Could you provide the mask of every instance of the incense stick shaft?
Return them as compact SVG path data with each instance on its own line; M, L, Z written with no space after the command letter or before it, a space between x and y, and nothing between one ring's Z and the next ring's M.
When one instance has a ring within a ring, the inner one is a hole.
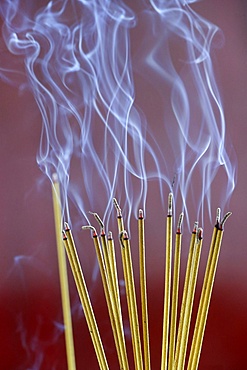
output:
M122 368L127 370L129 369L126 348L122 323L122 318L120 315L118 301L116 293L115 295L115 290L113 276L111 268L108 250L108 245L105 234L101 235L102 246L104 257L105 265L107 276L103 277L102 280L106 280L103 283L105 293L110 317L113 328L113 332L118 352L119 360L122 364ZM101 252L97 251L98 258L102 259L98 254ZM97 245L97 250L100 245ZM103 261L98 263L103 264ZM103 271L100 272L105 275ZM102 265L101 269L104 267Z
M205 330L206 323L212 292L217 265L222 241L223 234L223 230L218 230L217 233L214 247L207 279L207 283L205 288L205 292L201 310L198 318L199 322L197 325L196 330L193 337L193 352L191 352L188 365L188 370L196 370L198 367L202 345L203 338Z
M123 238L122 243L121 251L122 253L122 257L124 276L126 287L126 292L128 309L129 315L131 332L133 348L134 355L135 365L136 370L143 370L143 364L141 347L139 327L137 309L134 280L132 262L131 256L129 238Z
M191 272L192 264L196 239L196 233L194 230L191 235L191 237L189 251L187 262L186 272L185 277L183 292L182 301L181 305L179 323L177 337L175 355L175 359L178 355L179 350L180 352L181 338L182 330L184 318L185 309L187 296Z
M167 368L168 343L169 324L170 304L171 277L171 271L172 249L172 216L168 215L167 217L166 232L166 251L165 274L165 280L164 303L163 326L162 348L161 369L166 370Z
M176 331L177 313L178 297L179 279L180 263L181 247L181 243L182 235L180 232L176 234L175 244L174 259L173 284L172 295L171 320L170 333L169 347L168 370L172 370L174 358L175 346Z
M202 311L205 299L205 295L208 282L210 268L212 261L213 253L215 245L216 237L218 228L215 226L213 230L210 246L206 269L204 279L201 295L198 309L196 322L194 330L193 338L190 351L190 355L188 365L188 369L190 365L191 367L191 363L195 349L195 347L197 340L198 331L201 319L202 319Z
M196 243L193 259L190 280L188 290L188 295L186 301L185 309L184 318L181 336L181 342L180 347L177 358L175 357L174 365L174 369L183 370L185 361L189 333L191 318L192 310L194 298L195 289L197 280L198 270L200 259L202 243L202 239Z
M118 277L115 252L114 242L112 238L110 238L109 240L108 238L109 253L110 267L112 275L113 281L114 290L114 294L115 294L118 306L119 316L121 321L122 331L123 329L123 325L122 316L121 305L119 288L118 281Z
M128 363L127 356L124 344L124 341L122 337L121 325L119 321L119 317L116 313L116 309L114 310L113 306L113 302L111 298L108 278L107 278L105 266L99 242L98 236L94 234L93 239L94 243L98 261L101 275L102 282L109 314L115 343L119 361L120 367L122 369L128 369Z
M61 235L62 220L61 211L61 207L60 192L59 183L55 180L52 187L53 206L55 226L58 261L59 273L61 292L62 305L64 325L65 327L65 336L66 352L68 367L69 370L73 370L76 369L74 347L73 335L71 314L68 281L66 258L62 240Z
M138 225L139 247L139 254L140 276L140 285L141 297L142 319L143 341L144 362L144 366L145 370L150 370L150 353L149 338L148 315L147 297L146 274L145 251L145 242L144 221L144 217L138 219Z
M103 370L109 370L104 350L98 328L89 296L79 259L74 242L73 237L70 231L65 231L68 238L67 240L64 240L64 243L69 261L74 278L84 313L91 337L96 354L100 369Z

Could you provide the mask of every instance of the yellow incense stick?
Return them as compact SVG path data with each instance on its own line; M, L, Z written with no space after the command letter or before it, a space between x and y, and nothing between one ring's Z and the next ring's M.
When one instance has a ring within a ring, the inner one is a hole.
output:
M214 243L210 266L208 273L207 278L201 311L199 313L198 321L197 326L194 333L193 340L193 352L191 352L188 365L188 369L196 370L198 367L202 345L206 324L208 313L212 292L215 277L218 261L220 251L222 242L223 234L223 227L226 221L232 213L228 212L223 218L217 231L216 236L215 243Z
M62 304L63 316L65 331L65 340L68 369L71 370L77 369L76 368L73 335L71 314L68 281L66 259L65 253L61 236L62 228L61 202L60 197L60 189L57 175L55 173L53 176L52 192L53 204L55 226L58 261L60 283Z
M116 199L117 198L113 198L113 202L115 207L117 211L117 217L118 227L119 235L124 229L124 225L122 216L122 212L120 207Z
M195 350L196 338L198 334L198 330L201 318L202 313L202 309L205 298L206 287L207 287L210 268L212 260L215 244L218 228L219 230L220 214L220 208L217 209L216 223L212 234L209 252L207 263L202 290L198 309L196 322L194 330L193 338L190 350L190 355L188 363L188 369L191 365L192 359L193 358L193 354Z
M172 370L174 358L175 346L176 333L177 313L178 300L179 280L180 265L181 245L182 235L181 231L181 227L183 219L183 213L181 213L179 217L175 241L174 261L173 276L172 301L171 312L171 319L170 332L169 345L168 368L170 370Z
M142 320L143 342L144 366L145 370L150 370L151 366L150 365L150 350L149 337L148 314L147 296L146 275L145 249L145 237L144 222L143 211L139 210L138 228L139 246L139 257L140 279L141 305L142 315Z
M141 345L140 338L139 323L138 319L136 299L134 279L130 247L130 244L127 232L124 230L120 236L122 257L124 276L126 288L126 292L128 309L130 322L131 333L133 345L134 358L135 364L135 370L143 370L143 363Z
M191 273L192 264L195 246L197 230L198 228L198 222L195 222L191 236L189 251L187 262L184 285L183 290L182 302L181 305L179 323L177 336L176 345L175 349L176 347L174 358L178 357L178 352L180 351L181 339L182 330L184 318L185 309L187 296Z
M120 369L128 369L128 363L127 356L124 344L124 340L122 340L122 334L121 325L119 321L119 317L116 311L115 307L113 307L113 302L110 293L109 283L108 278L106 272L105 265L102 252L100 246L99 239L97 234L95 228L89 225L90 226L83 226L82 229L91 229L93 232L93 240L94 244L99 265L102 282L109 314L111 324L118 357L119 361Z
M170 304L171 277L171 273L172 251L172 193L170 193L168 199L168 210L166 226L166 250L165 273L165 281L164 302L163 325L162 346L161 369L166 370L167 368L168 342L169 326Z
M133 316L131 304L131 298L130 287L128 282L128 278L129 274L127 267L128 263L126 253L127 255L126 250L123 243L122 242L122 235L124 231L124 224L122 215L122 211L116 199L117 198L113 198L113 202L117 212L117 219L119 235L120 235L121 254L123 270L125 283L126 296L129 316L130 329L131 333L131 340L134 358L135 365L135 369L139 368L138 367L138 360L137 356L138 350L137 342L134 337L135 329L133 326L134 325L133 320Z
M122 322L122 318L120 314L119 307L118 297L115 291L115 287L113 273L111 266L108 250L109 249L104 230L102 230L101 235L102 247L104 258L107 274L110 293L110 298L112 302L113 312L115 318L117 339L119 343L119 348L123 362L123 369L129 369L127 356L126 347L124 336L124 332Z
M68 258L74 278L85 316L95 351L97 359L99 364L100 370L109 370L103 346L94 314L83 273L79 260L73 237L70 229L66 223L66 232L63 237L64 243Z
M118 276L117 269L115 252L114 241L112 236L112 232L109 232L108 235L109 258L110 263L110 267L113 279L114 291L114 293L116 297L118 307L119 315L121 321L122 331L124 331L123 325L122 314L121 305L119 288L118 281Z
M184 319L182 328L180 348L176 354L179 356L175 357L174 365L174 369L179 370L183 370L186 356L187 345L191 319L192 310L193 306L195 289L197 280L198 270L200 259L202 243L203 239L202 238L202 230L200 227L197 232L197 240L194 253L193 259L190 279L187 296L185 307Z

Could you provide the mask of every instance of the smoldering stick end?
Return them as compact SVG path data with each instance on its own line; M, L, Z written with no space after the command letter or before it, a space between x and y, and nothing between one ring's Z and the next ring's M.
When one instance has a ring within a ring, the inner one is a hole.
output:
M144 213L142 209L139 209L138 217L139 219L143 219L144 217Z
M69 231L70 230L70 226L69 226L68 222L64 222L65 231Z
M125 248L125 246L123 242L123 240L127 240L129 239L128 234L126 230L124 230L120 232L119 237L120 244L122 248Z
M113 240L113 235L111 231L109 231L108 234L107 238L108 236L108 240Z
M129 238L128 234L126 230L124 230L123 233L123 239L127 239L125 240L129 239Z
M171 191L168 196L168 216L171 216L172 214L173 197L173 193Z
M182 211L179 216L178 222L177 225L177 233L181 233L182 224L183 222L184 214Z
M221 209L218 207L216 211L216 226L219 226L220 222Z
M95 228L91 225L85 225L80 228L83 230L91 230L92 231L92 235L95 236L97 236L97 233Z
M113 201L113 203L115 207L117 210L121 208L120 207L116 198L114 196Z
M198 228L197 231L197 243L199 243L203 238L203 229L202 228Z
M63 240L67 240L67 236L65 230L62 230L62 234Z
M220 222L220 228L223 229L226 221L227 221L227 220L232 214L232 212L227 212L224 216Z
M55 183L59 182L58 181L58 176L56 172L52 174L52 181Z
M113 203L116 209L117 213L117 217L122 217L122 211L120 207L116 198L113 198Z
M93 212L89 211L90 214L92 214L100 226L102 231L104 228L104 224L102 220L99 215L95 212Z
M193 231L191 232L196 233L197 232L199 223L200 222L196 221L194 222Z

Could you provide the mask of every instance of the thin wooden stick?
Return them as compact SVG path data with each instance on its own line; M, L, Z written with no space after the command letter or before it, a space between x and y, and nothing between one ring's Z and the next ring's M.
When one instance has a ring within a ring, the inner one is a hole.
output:
M101 238L102 250L103 258L105 266L106 273L108 277L108 281L109 280L110 268L108 261L108 249L106 237L105 233L104 229L105 230L104 224L102 220L98 214L94 212L90 212L88 213L92 214L98 223L100 227L101 233Z
M186 301L188 293L188 289L190 280L192 264L195 246L196 244L196 237L198 226L198 222L195 222L191 236L189 251L187 262L186 272L185 277L181 307L180 312L179 324L178 328L176 344L176 348L174 358L178 358L178 354L180 350L181 342L181 337L184 318L186 303Z
M165 280L164 303L163 326L162 345L161 368L163 370L167 369L168 345L169 324L170 304L171 279L171 274L172 252L172 193L169 193L168 200L168 210L166 226L166 251L165 274Z
M150 370L151 366L150 361L150 350L149 337L148 314L147 296L146 273L145 250L145 238L144 221L143 210L139 210L138 226L139 248L139 257L140 279L141 305L142 311L142 321L143 343L144 365L145 370Z
M102 252L100 246L99 239L96 231L94 227L90 226L83 226L82 228L83 230L87 229L91 229L93 232L93 240L95 248L100 270L102 282L109 314L111 324L118 357L120 369L128 369L128 361L126 351L122 337L121 323L119 321L119 317L116 311L117 307L113 307L113 301L110 292L109 283L107 275L104 261Z
M115 291L115 287L113 273L111 266L108 250L109 250L107 241L105 233L103 229L102 229L101 233L101 237L102 247L105 263L108 278L108 282L110 291L110 298L112 302L113 309L113 313L115 318L116 326L116 333L119 344L119 348L121 357L123 361L123 369L129 369L127 354L122 321L121 311L119 311L119 303L118 298Z
M77 252L72 234L68 224L66 224L66 230L63 237L64 243L68 258L74 278L85 316L95 351L97 359L99 364L100 370L109 370L108 364L106 358L103 346L95 317L86 285L83 273Z
M196 370L198 367L202 345L206 324L208 313L214 282L218 261L220 251L222 242L223 234L224 230L223 229L225 223L231 214L231 212L227 212L223 219L220 223L219 228L217 231L216 238L213 249L209 272L208 273L204 296L204 299L202 304L202 308L200 312L200 316L198 317L199 323L194 334L193 341L197 341L193 345L193 351L190 356L188 369Z
M179 282L180 262L181 248L182 234L181 229L183 218L183 213L181 213L179 217L175 241L174 261L173 274L173 282L172 295L171 318L170 332L169 345L168 370L172 370L174 359L175 346L176 332L177 314L178 298Z
M177 370L183 370L185 362L187 346L191 319L192 310L193 306L195 289L197 280L198 270L200 259L202 243L203 239L202 238L202 230L200 227L197 232L197 240L194 253L191 272L190 280L188 290L188 295L186 301L185 309L184 318L181 336L181 343L177 359L175 356L174 367Z
M122 215L122 211L116 199L117 198L113 198L113 203L116 209L117 213L117 217L118 229L120 237L119 239L121 248L121 254L123 270L124 275L125 287L127 303L129 316L129 320L131 336L131 341L134 359L135 367L135 369L137 369L138 363L138 358L137 360L136 355L138 352L138 348L136 348L136 342L134 339L134 335L135 329L133 326L133 322L131 314L130 314L132 309L131 306L131 302L129 290L129 284L127 283L128 275L126 256L124 245L122 242L122 237L124 230L124 224Z
M122 257L124 276L126 287L126 292L128 309L130 322L132 340L133 342L133 347L135 366L135 370L143 370L143 363L141 346L139 326L137 310L136 298L133 271L131 253L130 248L130 244L128 235L126 231L123 231L120 235L120 240L122 248L121 249L122 253Z
M112 234L112 232L109 232L108 235L109 258L110 263L110 267L113 279L114 290L114 294L115 294L118 306L119 315L121 322L122 329L124 332L122 315L121 305L119 288L118 281L118 277L115 252L114 242Z
M120 207L116 199L117 198L113 198L113 202L115 207L117 211L117 217L118 227L119 235L124 229L124 225L123 221L122 212Z
M193 338L190 350L190 354L188 364L188 370L191 365L193 356L194 356L195 347L197 339L195 338L197 337L202 313L202 310L205 298L206 288L208 283L209 273L212 261L213 254L218 228L219 230L220 214L220 208L218 208L217 211L215 227L214 227L212 235L207 263L202 290L198 309L196 322L194 330Z
M52 192L53 204L55 226L58 261L60 283L62 304L63 316L64 324L66 352L68 368L70 370L75 370L76 368L74 346L73 334L70 304L69 291L67 270L66 259L65 253L61 236L62 226L61 204L60 195L60 189L57 175L55 173L53 176Z

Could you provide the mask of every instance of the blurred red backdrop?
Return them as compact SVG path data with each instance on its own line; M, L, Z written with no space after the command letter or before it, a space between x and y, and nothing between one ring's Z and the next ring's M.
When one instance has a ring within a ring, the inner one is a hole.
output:
M40 171L36 163L36 154L39 145L41 122L39 112L31 94L21 92L1 81L1 144L0 148L1 168L1 191L0 202L2 232L1 236L0 281L0 320L1 324L0 337L0 368L6 370L47 369L67 369L63 331L61 326L62 318L50 184ZM225 36L225 45L217 52L222 94L226 117L227 133L230 135L238 157L238 182L231 200L231 209L233 215L228 222L225 233L207 325L199 369L204 370L245 370L247 361L246 345L247 317L247 287L245 222L246 208L246 162L247 158L246 135L247 106L246 102L247 68L247 6L245 1L208 0L194 5L195 9L222 29ZM160 368L161 333L164 275L164 230L154 238L154 226L151 213L146 225L147 241L147 264L152 366L154 370ZM77 233L84 251L80 251L84 270L111 369L118 368L117 362L100 280L91 273L95 268L94 255L90 239ZM98 366L72 277L69 270L75 341L76 362L79 369L97 369ZM211 229L208 227L202 258L195 305L197 305L205 266ZM183 250L182 267L182 279L185 267L187 251L186 245ZM158 245L155 253L151 250L154 243ZM137 268L137 256L134 252L134 263ZM138 285L138 272L135 279ZM133 231L136 226L133 219Z

